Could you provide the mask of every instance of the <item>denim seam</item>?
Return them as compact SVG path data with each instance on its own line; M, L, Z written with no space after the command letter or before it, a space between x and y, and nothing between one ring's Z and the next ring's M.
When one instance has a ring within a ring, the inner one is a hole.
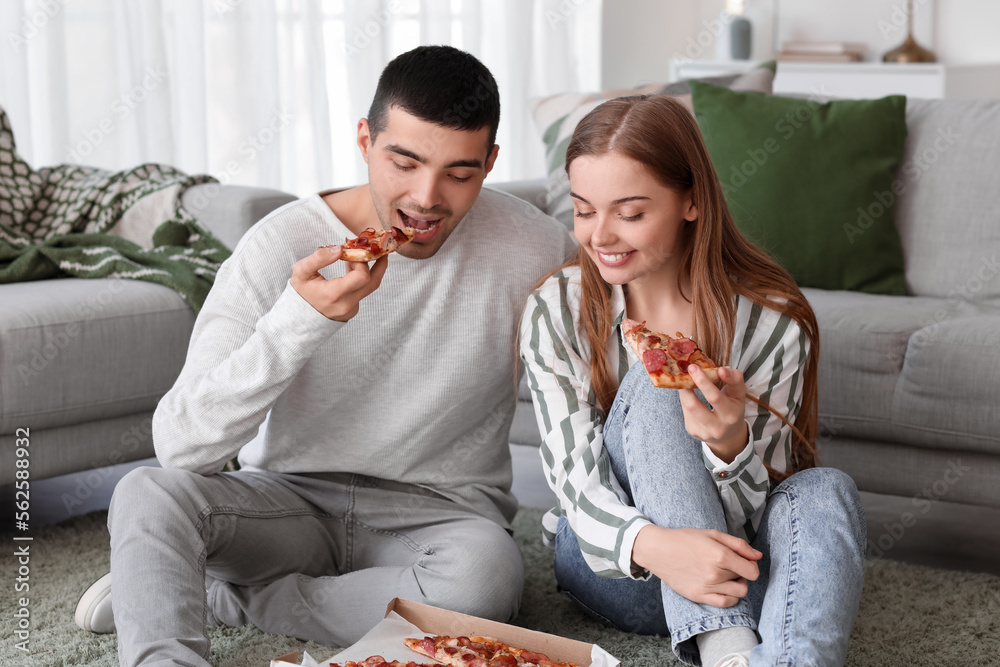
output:
M203 607L202 622L203 626L207 626L207 619L209 611L208 602L208 594L207 587L203 587ZM204 545L203 540L203 547L199 555L199 570L203 578L205 576L207 557L207 549ZM205 641L206 649L199 654L208 663L211 649L211 641ZM199 534L201 534L200 528L201 520L199 517Z
M798 528L795 509L796 498L793 490L790 486L781 490L782 494L786 496L789 507L789 525L788 576L785 587L785 610L782 631L782 644L776 665L794 665L794 661L790 653L791 639L789 631L793 624L793 616L795 611L793 599L797 580L797 556Z
M703 619L675 629L671 628L671 635L675 637L678 643L685 641L697 635L709 631L729 627L745 626L753 630L756 630L756 624L751 616L744 613L738 614L721 614L711 617ZM724 622L734 620L746 621L744 622ZM698 628L697 632L693 631L694 628Z
M421 544L398 532L390 530L377 528L361 521L355 521L354 525L372 534L393 538L401 542L405 545L412 551L426 555L432 555L436 552L430 546Z
M347 491L348 499L347 506L344 513L345 531L344 571L349 572L354 571L353 564L354 530L355 523L354 514L354 509L356 501L356 491L359 481L359 476L355 474L351 476L351 481L348 485Z
M339 517L323 512L295 509L290 510L258 511L251 512L241 508L230 506L211 506L203 509L199 514L195 527L200 531L205 519L211 515L220 514L236 515L245 518L257 519L278 518L293 516L311 516L324 519L338 519Z
M629 417L630 410L623 406L621 420L621 429L620 437L622 444L622 450L625 455L625 466L628 474L628 478L623 485L627 487L633 506L637 508L645 517L646 515L644 508L639 507L636 498L640 496L635 485L636 480L640 477L634 474L635 469L631 457L627 455L631 450L627 443L629 430L628 426L630 422Z

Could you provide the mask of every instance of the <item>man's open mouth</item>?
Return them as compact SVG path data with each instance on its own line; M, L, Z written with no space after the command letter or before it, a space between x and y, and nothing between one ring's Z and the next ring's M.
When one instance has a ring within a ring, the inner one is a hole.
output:
M425 242L431 239L434 235L439 225L443 218L439 216L434 217L428 216L421 216L408 214L397 208L397 212L402 226L407 227L411 227L417 230L413 240L417 242Z

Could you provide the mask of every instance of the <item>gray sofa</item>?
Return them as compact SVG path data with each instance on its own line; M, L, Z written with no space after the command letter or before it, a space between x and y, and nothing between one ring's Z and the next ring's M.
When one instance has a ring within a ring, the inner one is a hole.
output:
M908 101L909 139L899 179L905 186L895 220L904 244L908 298L806 289L821 327L820 386L821 457L824 463L848 471L863 490L912 497L916 513L938 499L1000 508L1000 203L995 172L1000 163L1000 100L982 101ZM14 435L17 428L30 427L32 480L93 468L95 485L109 465L152 456L150 429L152 411L181 369L194 317L182 300L166 287L139 282L69 279L0 286L0 486L14 480ZM185 205L231 247L257 219L293 198L280 192L203 184L185 195ZM539 437L529 396L522 385L510 441L538 446ZM537 180L498 186L546 209L545 181Z
M38 480L73 472L94 470L80 481L79 501L104 481L112 465L154 456L151 435L152 414L159 399L170 388L182 368L195 317L189 306L170 287L130 280L70 278L0 285L0 487L15 481L15 439L19 429L29 429L29 479ZM274 190L208 184L196 186L185 193L184 206L231 248L251 225L269 212L295 198Z

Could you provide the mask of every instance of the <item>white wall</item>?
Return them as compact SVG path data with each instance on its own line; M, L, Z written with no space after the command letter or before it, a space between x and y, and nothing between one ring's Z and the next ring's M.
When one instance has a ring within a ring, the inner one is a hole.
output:
M724 7L725 0L604 0L603 87L620 87L669 78L669 61L672 57L713 58L715 53L716 18ZM868 45L867 60L877 61L887 51L902 43L905 36L905 0L746 0L747 13L754 27L754 57L771 57L773 53L771 34L774 2L779 10L779 41L794 39L830 40L863 42ZM941 62L953 64L1000 62L1000 3L996 0L916 0L915 38L921 45L934 51Z
M605 0L603 5L602 64L602 84L604 88L631 87L653 81L667 81L669 77L669 61L685 47L687 39L695 34L699 13L698 0ZM709 46L708 54L714 53L714 47Z
M1000 3L995 0L937 0L936 52L943 63L1000 62Z

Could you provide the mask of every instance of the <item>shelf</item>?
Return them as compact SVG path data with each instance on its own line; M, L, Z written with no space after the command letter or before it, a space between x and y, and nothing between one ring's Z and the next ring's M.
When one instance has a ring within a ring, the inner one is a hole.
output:
M775 94L803 94L826 98L876 98L891 94L901 94L917 98L1000 98L1000 64L947 65L940 63L901 64L874 62L847 63L779 61L773 88ZM671 64L671 80L708 77L749 70L759 65L759 61L673 60Z

